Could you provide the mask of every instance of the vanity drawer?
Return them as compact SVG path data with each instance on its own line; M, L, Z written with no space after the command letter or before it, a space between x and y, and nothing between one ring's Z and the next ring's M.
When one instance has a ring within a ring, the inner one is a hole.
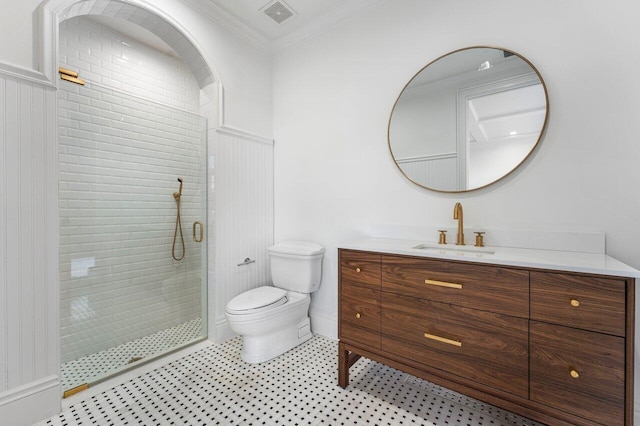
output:
M382 286L384 290L404 295L479 309L524 318L529 318L529 271L485 265L452 262L419 258L382 255Z
M528 320L452 305L405 296L382 292L381 328L382 334L382 350L401 355L407 359L445 371L524 398L528 398Z
M623 338L561 326L530 321L531 353L531 400L607 425L624 425L625 401L625 342Z
M340 339L344 339L359 342L373 347L380 348L380 291L357 285L341 286L340 309Z
M347 286L353 284L365 285L379 289L381 281L381 255L376 253L363 252L346 250L340 249L340 279L343 286Z
M592 276L572 275L531 271L531 319L620 336L625 336L625 307L626 303L625 288L625 280Z

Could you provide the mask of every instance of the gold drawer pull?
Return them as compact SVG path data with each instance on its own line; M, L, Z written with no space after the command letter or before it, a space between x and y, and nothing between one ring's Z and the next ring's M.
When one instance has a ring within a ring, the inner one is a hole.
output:
M360 271L362 270L358 267L356 267L355 271L358 273L362 272Z
M575 369L571 369L570 372L571 377L575 379L577 379L579 378L579 374Z
M461 289L463 288L462 284L452 283L440 281L425 279L425 284L438 286L457 289Z
M360 317L361 319L362 314L361 316L361 312L360 314L359 312L355 314L355 317L359 319Z
M424 337L429 339L438 341L444 343L460 347L462 346L462 342L430 334L425 332Z
M571 299L570 303L571 305L571 306L575 307L579 307L580 305L580 304L579 300L575 299Z

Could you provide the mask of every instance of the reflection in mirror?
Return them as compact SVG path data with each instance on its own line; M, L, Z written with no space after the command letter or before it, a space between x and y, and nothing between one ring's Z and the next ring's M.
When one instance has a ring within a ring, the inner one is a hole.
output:
M501 179L522 163L535 147L541 137L548 113L548 100L545 86L537 70L526 60L513 52L498 48L476 47L456 51L442 57L423 68L405 87L394 106L389 123L389 147L396 164L405 176L418 185L438 191L459 192L481 188Z

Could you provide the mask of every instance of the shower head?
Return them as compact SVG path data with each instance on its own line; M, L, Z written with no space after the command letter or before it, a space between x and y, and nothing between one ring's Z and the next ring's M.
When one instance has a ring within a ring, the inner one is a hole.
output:
M178 192L174 192L173 195L173 197L177 200L179 200L182 194L183 181L181 177L180 178L179 176L177 180L181 183L180 184Z

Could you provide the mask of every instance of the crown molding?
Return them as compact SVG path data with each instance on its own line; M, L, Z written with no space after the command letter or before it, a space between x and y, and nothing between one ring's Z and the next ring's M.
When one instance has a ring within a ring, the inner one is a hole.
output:
M278 38L273 43L272 53L277 54L282 53L288 49L305 43L327 32L338 25L343 21L372 7L387 0L353 0L344 2L342 6L335 8L315 19L306 25L288 34Z
M387 0L350 0L322 15L294 31L278 38L272 39L241 21L233 15L211 1L195 0L178 0L187 6L256 48L271 54L278 54L290 48L300 45L317 37L333 28L343 21L376 5Z
M212 2L199 0L178 0L191 9L201 14L213 22L219 25L224 29L258 49L269 53L273 53L273 42L261 33L248 26L226 11Z

